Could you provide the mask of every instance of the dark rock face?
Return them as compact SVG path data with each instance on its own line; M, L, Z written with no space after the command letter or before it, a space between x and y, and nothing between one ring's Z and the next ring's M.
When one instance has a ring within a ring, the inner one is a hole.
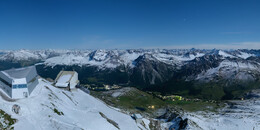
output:
M164 82L168 80L172 76L174 69L174 67L165 63L163 63L154 58L153 56L149 54L145 54L137 58L134 62L134 64L137 66L133 68L131 78L130 76L131 81L135 83L137 85L150 85L159 84Z
M175 112L172 112L168 109L166 109L166 112L162 115L156 118L159 119L163 119L167 121L165 122L169 122L173 120L179 116L179 114Z
M172 124L169 128L169 130L173 130L171 129L178 130L182 130L186 129L186 128L188 125L188 120L187 118L183 119L177 112L172 111L168 109L167 109L165 113L162 115L156 118L160 120L165 120L167 122L171 122Z
M187 118L185 119L180 121L179 126L180 126L179 129L185 129L187 127L188 123L188 119Z
M206 55L204 56L195 58L194 60L186 62L186 63L181 69L178 73L175 73L174 77L179 78L188 78L188 77L192 80L199 74L202 72L207 70L211 68L215 68L215 67L219 66L219 64L224 60L220 58L222 57L218 55Z

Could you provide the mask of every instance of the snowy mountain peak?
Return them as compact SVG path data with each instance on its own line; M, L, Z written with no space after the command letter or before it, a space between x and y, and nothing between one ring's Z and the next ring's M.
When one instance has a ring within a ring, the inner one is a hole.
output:
M210 50L188 49L174 49L170 50L164 49L151 49L147 50L143 49L132 49L130 50L42 50L36 51L28 50L6 51L0 53L0 60L5 61L3 60L14 61L33 60L42 61L44 65L53 67L57 65L66 65L71 66L75 65L82 66L94 66L100 69L114 69L121 66L128 67L132 69L136 67L136 63L141 60L151 61L155 61L159 63L170 65L180 69L187 64L208 64L207 68L197 68L205 71L209 68L215 68L221 61L225 60L229 60L233 62L232 60L239 61L245 60L251 64L258 66L255 62L260 63L258 59L260 52L259 50L216 50L218 49ZM202 65L199 67L203 67Z

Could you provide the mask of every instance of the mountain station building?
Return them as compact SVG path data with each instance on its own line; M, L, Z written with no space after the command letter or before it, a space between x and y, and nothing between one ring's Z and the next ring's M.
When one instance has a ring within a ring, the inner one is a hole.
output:
M35 66L31 66L27 67L15 69L11 69L2 71L0 71L0 87L9 97L13 99L26 98L29 96L38 84L38 75Z

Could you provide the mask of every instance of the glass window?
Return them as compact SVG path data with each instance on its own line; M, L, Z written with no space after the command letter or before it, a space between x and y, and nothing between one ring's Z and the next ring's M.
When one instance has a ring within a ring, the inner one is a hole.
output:
M17 88L17 85L13 85L12 84L13 88Z
M16 85L13 85L13 87L14 89L19 88L27 88L27 85L25 84L20 84Z

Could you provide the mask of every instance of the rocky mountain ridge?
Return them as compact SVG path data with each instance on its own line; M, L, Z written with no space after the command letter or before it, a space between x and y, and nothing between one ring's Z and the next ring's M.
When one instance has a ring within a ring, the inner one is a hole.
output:
M221 50L215 49L211 50L189 49L173 49L169 50L165 49L131 49L127 50L27 50L5 51L1 51L0 56L0 61L2 64L0 67L1 70L12 67L16 67L37 64L38 73L43 77L48 78L54 78L60 70L75 70L79 72L81 83L86 84L122 84L136 86L142 88L162 86L173 87L171 91L176 90L176 87L182 87L182 83L179 86L174 83L178 82L207 83L213 83L223 87L232 86L240 86L244 87L251 83L255 83L259 82L260 74L260 50Z

